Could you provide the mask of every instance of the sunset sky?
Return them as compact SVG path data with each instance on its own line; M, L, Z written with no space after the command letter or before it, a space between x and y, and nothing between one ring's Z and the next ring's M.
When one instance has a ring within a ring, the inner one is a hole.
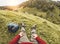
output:
M27 0L0 0L0 6L15 6L15 5L21 4L23 2L27 1ZM53 0L53 1L57 1L57 0ZM59 0L58 1L59 1Z

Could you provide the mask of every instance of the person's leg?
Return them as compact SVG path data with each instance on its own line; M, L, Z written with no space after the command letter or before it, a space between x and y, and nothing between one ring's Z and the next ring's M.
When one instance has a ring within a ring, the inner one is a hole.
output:
M32 26L31 35L31 42L35 43L33 44L38 44L38 42L33 38L33 34L37 34L36 31L36 25L34 25Z
M20 41L19 39L18 43L25 42L30 42L25 31L24 24L25 23L22 23L21 32L25 33L23 34L24 36L20 38Z
M20 41L19 39L18 43L25 42L30 42L25 32L24 35L24 36L20 38Z

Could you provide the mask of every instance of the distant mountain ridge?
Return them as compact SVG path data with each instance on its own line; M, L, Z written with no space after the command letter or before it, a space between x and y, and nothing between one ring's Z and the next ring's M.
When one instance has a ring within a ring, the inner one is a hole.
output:
M20 7L18 5L16 6L0 6L0 10L16 10Z

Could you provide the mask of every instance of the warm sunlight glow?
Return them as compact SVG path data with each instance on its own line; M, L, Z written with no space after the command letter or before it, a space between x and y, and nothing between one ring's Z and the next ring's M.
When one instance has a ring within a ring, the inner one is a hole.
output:
M6 8L9 10L16 10L20 7L18 6L7 6Z
M26 0L0 0L0 6L15 6L22 3L23 2L28 1Z

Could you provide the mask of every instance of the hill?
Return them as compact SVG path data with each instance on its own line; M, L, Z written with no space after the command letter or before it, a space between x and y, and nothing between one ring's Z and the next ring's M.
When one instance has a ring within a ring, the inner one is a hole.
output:
M26 31L29 38L30 38L30 35L31 27L33 24L37 24L37 30L36 30L38 35L48 43L46 44L60 44L60 27L57 25L48 21L48 20L42 18L34 15L32 14L27 13L29 12L22 12L22 10L21 10L18 12L11 11L5 10L0 10L0 44L8 44L9 41L16 35L20 32L20 28L16 33L9 33L7 28L7 24L11 22L16 22L14 23L21 24L19 23L24 22L25 23L27 27L26 26Z
M0 6L0 10L12 10L10 11L15 10L16 10L20 7L18 5L16 6Z
M27 12L36 16L41 17L55 24L56 24L60 25L60 1L56 2L55 1L51 1L47 0L49 1L43 0L31 0L27 1L21 4L20 7L23 7L23 11L26 12ZM42 2L43 2L43 3L42 4ZM29 12L29 10L30 10L30 11Z
M26 12L30 14L34 14L32 15L37 16L47 20L55 24L60 25L60 9L59 8L55 6L55 9L53 11L49 11L49 10L46 12L44 12L39 9L26 7L18 10L20 11L21 9L22 12Z

